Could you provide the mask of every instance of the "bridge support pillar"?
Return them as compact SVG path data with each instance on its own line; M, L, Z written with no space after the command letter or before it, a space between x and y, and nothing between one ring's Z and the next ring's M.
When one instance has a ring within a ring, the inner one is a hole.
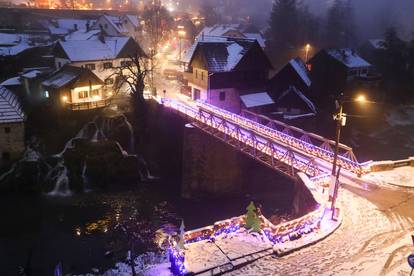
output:
M207 197L216 197L239 194L244 191L243 182L241 178L241 172L239 164L239 153L210 135L207 135L197 128L190 124L187 124L184 131L183 160L183 179L181 191L182 196L186 198Z

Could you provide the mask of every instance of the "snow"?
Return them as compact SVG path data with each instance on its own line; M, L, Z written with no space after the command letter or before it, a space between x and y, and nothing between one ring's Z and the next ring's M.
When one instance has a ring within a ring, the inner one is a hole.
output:
M405 187L414 188L414 167L408 166L403 167L399 167L392 170L387 171L373 172L362 177L364 179L380 184L386 184Z
M37 43L33 42L33 38L42 39L42 38L46 41L45 36L34 35L26 34L14 34L0 33L0 56L11 56L16 55L28 49L40 46L43 46L47 45L47 42L42 42Z
M232 24L224 25L226 24L220 25L218 24L211 27L206 27L201 31L201 35L202 34L210 36L216 36L218 37L223 36L227 33L231 31L238 32L241 34L241 33L238 29L238 25L236 24Z
M369 63L357 54L354 50L347 48L343 48L341 49L336 49L328 50L327 53L334 58L349 68L354 68L369 67L372 65Z
M0 86L12 86L21 85L20 77L18 76L16 77L14 77L6 80L1 83L0 82Z
M128 14L124 16L131 22L131 24L135 27L139 27L140 25L139 21L137 16L133 15L130 15Z
M0 123L19 123L24 121L24 114L21 107L20 103L16 95L14 94L9 90L3 86L0 86Z
M261 106L272 104L274 104L274 102L271 98L268 93L264 92L260 92L262 93L257 93L244 95L240 96L241 99L244 105L248 108L256 107Z
M122 34L123 33L128 33L128 31L125 26L123 22L122 17L113 16L107 15L103 15L104 18L116 29L118 33Z
M228 46L227 47L228 56L227 59L227 63L225 67L226 72L227 71L230 71L234 69L243 57L243 54L244 48L237 43L233 43Z
M58 73L46 80L42 82L42 85L47 87L60 88L64 86L78 77L79 73L74 71L63 71Z
M376 49L382 49L386 48L384 46L384 42L386 42L382 39L373 39L369 40L369 42L372 46L373 47Z
M289 62L291 65L299 75L304 82L308 87L310 87L312 82L311 81L308 71L303 62L299 59L293 59Z
M226 42L227 40L228 39L224 37L208 36L204 35L204 36L201 35L197 37L195 43L187 50L183 56L182 61L186 63L189 63L196 49L199 42Z
M104 60L115 59L123 48L127 43L130 38L128 37L106 37L104 43L98 39L88 40L81 40L59 41L59 43L71 61L87 61Z
M100 30L91 30L87 32L84 30L79 30L69 34L64 38L67 40L87 40L91 39L95 36L100 33Z
M22 77L24 77L29 79L36 78L39 74L43 73L41 71L37 70L32 70L30 71L29 71L23 74Z
M216 267L224 265L229 263L229 260L226 256L215 243L206 240L186 245L187 249L188 248L185 252L185 266L187 271L190 272L197 273L212 269Z
M315 114L317 113L316 108L313 102L309 99L299 90L294 86L290 86L289 89L288 89L282 93L278 100L279 101L284 97L290 93L294 93L302 99L307 105L311 111ZM296 118L295 117L291 116L292 118ZM302 116L303 114L299 115Z
M14 34L2 33L0 33L0 45L3 46L14 46L20 43L21 39L22 38L18 35Z

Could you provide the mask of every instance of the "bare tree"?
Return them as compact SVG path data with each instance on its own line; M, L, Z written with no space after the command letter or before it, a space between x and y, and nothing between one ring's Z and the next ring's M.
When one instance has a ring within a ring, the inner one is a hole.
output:
M153 65L149 63L152 58L142 52L137 52L132 56L130 56L121 62L120 66L114 68L114 73L110 76L115 78L114 90L116 94L123 90L129 90L131 103L133 110L135 126L135 133L139 135L136 137L139 144L142 144L142 140L147 130L146 124L147 114L147 109L146 102L144 98L144 92L146 84L153 71Z

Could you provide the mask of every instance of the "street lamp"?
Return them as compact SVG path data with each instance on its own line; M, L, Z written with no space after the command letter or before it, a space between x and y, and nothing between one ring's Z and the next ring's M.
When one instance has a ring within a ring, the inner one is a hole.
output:
M358 95L355 99L351 100L345 100L342 93L337 101L336 99L336 104L338 112L333 119L337 121L336 132L335 146L334 153L334 157L332 169L332 174L331 181L335 183L331 183L331 185L334 185L333 193L330 194L331 199L332 203L331 207L332 213L332 219L334 218L335 208L335 202L337 197L339 178L341 168L340 167L337 173L337 162L339 150L340 137L341 133L341 128L345 126L346 124L347 115L343 111L343 103L356 102L363 104L368 102L365 95Z
M305 49L306 53L305 58L305 63L306 63L308 62L309 52L311 48L311 45L310 44L306 44Z

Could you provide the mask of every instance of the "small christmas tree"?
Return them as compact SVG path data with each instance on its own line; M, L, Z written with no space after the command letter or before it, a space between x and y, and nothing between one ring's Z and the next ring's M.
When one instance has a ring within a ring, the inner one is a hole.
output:
M250 203L246 209L247 210L246 219L246 228L250 229L254 232L260 232L261 230L260 224L261 224L260 218L258 216L256 212L256 208L253 202L250 202Z
M180 227L180 229L179 240L177 244L177 247L182 250L186 249L184 247L184 243L185 243L184 239L185 229L184 222L183 219Z

